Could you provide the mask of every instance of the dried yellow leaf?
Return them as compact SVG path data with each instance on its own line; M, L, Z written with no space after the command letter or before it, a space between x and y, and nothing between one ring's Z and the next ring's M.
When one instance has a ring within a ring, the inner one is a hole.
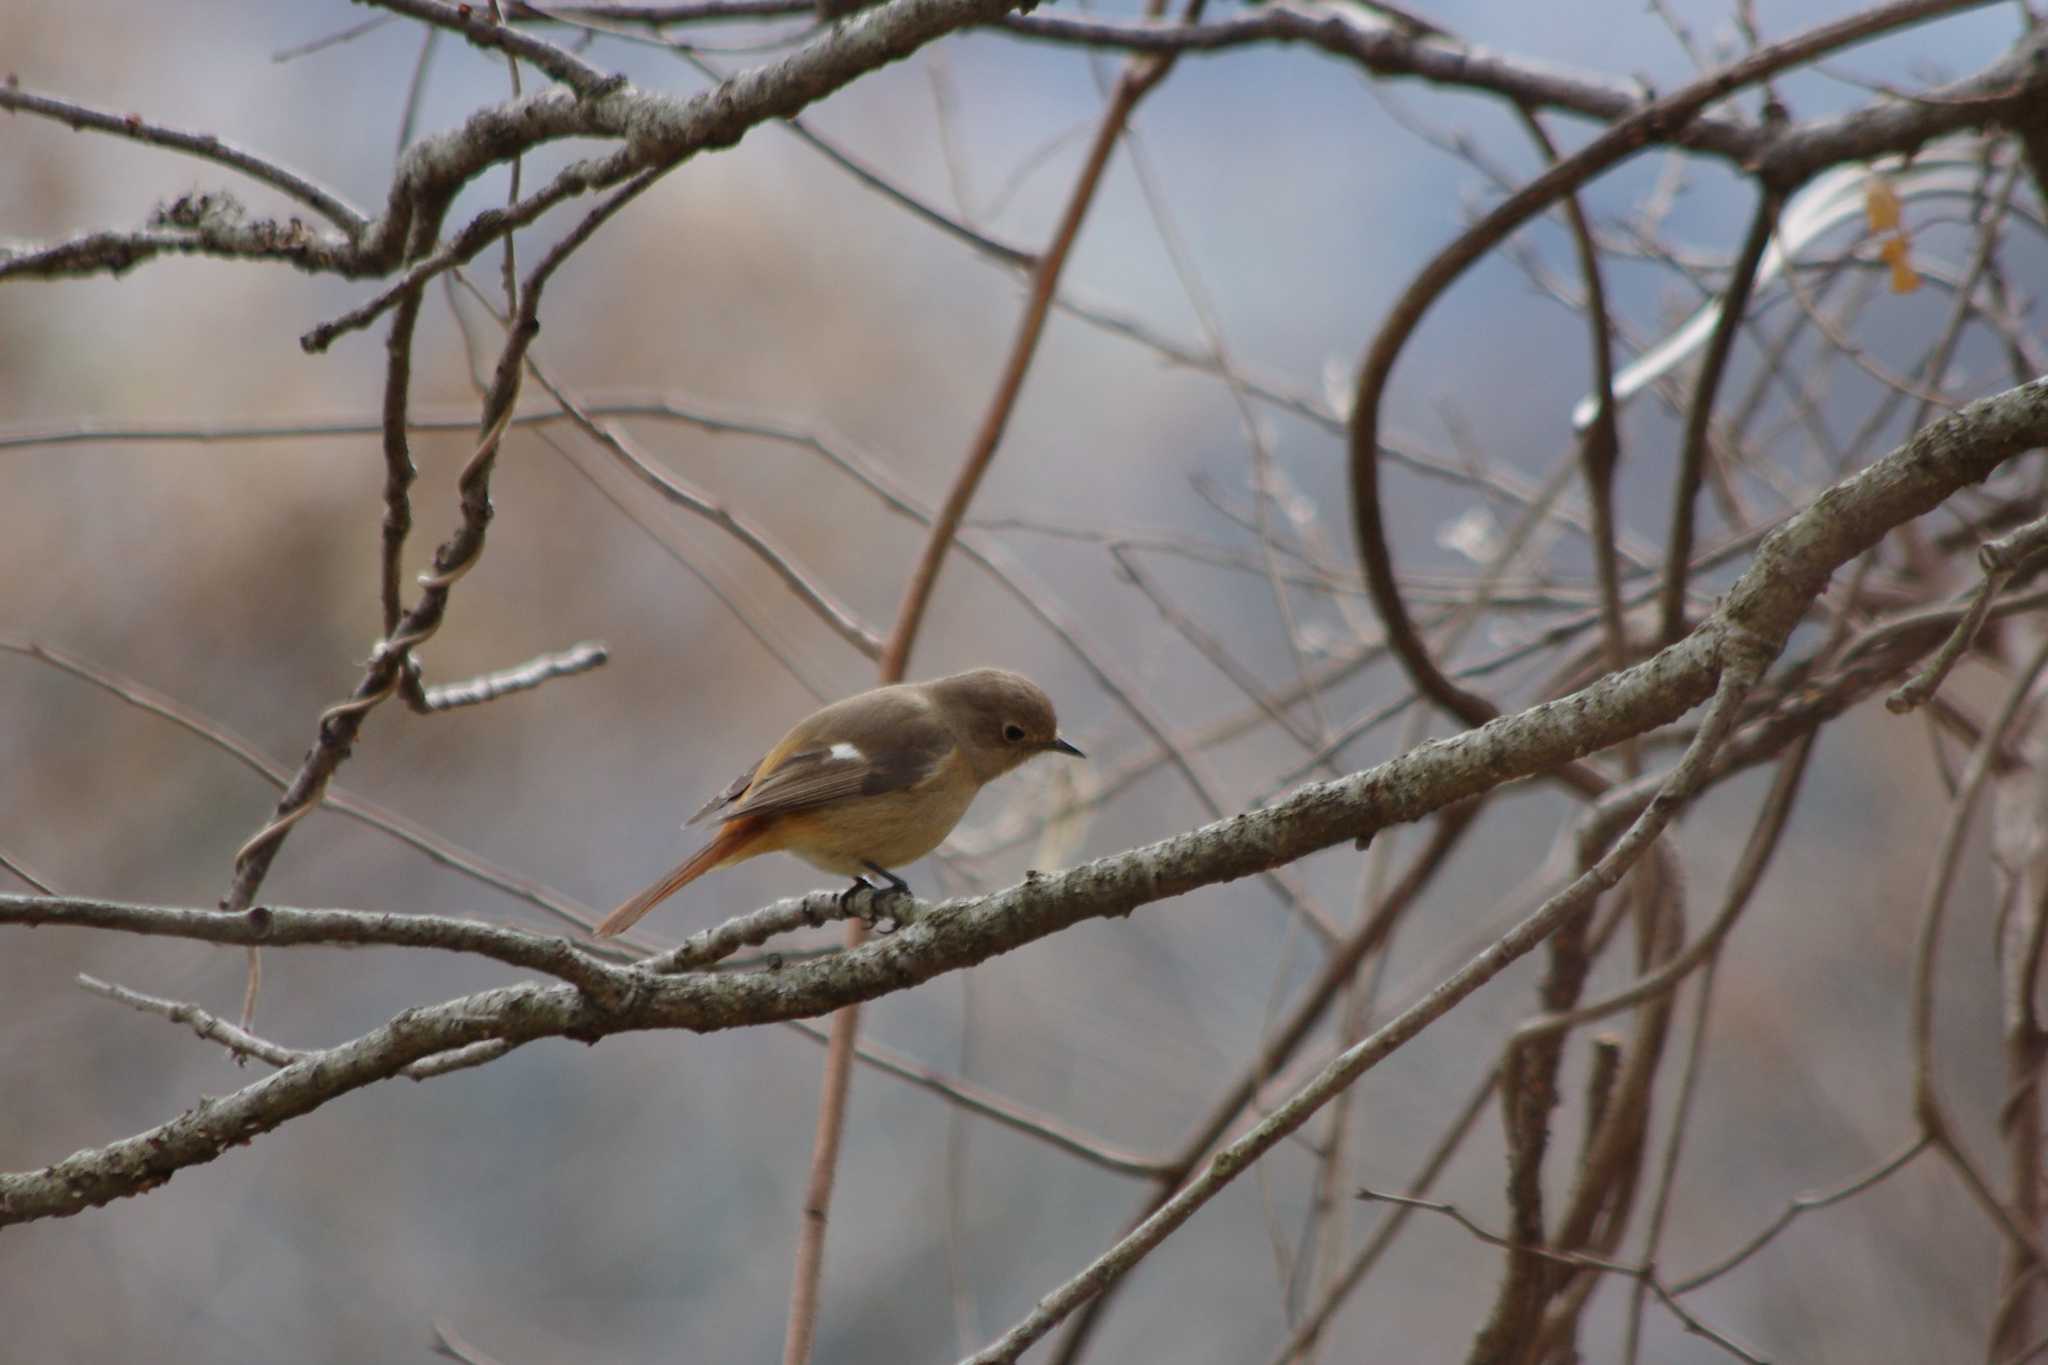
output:
M1874 173L1867 179L1865 195L1867 220L1872 233L1879 233L1898 229L1901 219L1901 203L1889 179Z
M1906 235L1901 233L1880 244L1880 255L1890 268L1890 287L1892 292L1902 294L1916 291L1922 280L1909 262L1910 243Z

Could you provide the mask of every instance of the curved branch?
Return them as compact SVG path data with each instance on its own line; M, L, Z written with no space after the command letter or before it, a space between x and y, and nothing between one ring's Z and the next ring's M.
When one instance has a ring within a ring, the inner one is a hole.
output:
M1717 100L1777 72L1856 41L1969 5L1963 0L1904 0L1821 26L1757 52L1644 107L1614 125L1574 155L1552 165L1498 205L1429 262L1399 298L1366 353L1357 380L1349 434L1354 524L1367 584L1388 635L1389 645L1419 692L1468 724L1482 724L1495 713L1490 703L1452 683L1433 662L1414 627L1394 577L1378 491L1379 409L1397 359L1429 307L1462 273L1533 216L1601 171L1653 142L1671 137Z
M1782 196L1768 185L1759 199L1749 229L1732 270L1719 315L1700 368L1686 416L1678 473L1675 483L1666 557L1659 596L1660 638L1667 643L1681 637L1685 630L1684 610L1689 564L1695 537L1695 507L1707 462L1713 407L1766 250L1774 233Z

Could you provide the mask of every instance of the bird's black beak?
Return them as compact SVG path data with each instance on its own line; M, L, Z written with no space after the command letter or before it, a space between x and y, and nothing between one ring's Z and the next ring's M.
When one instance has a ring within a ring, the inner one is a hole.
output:
M1053 750L1079 758L1085 758L1085 754L1080 749L1064 738L1056 736L1049 747Z

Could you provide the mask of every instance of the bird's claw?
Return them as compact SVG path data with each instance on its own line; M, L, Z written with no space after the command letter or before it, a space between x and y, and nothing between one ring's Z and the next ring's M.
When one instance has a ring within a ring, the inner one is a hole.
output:
M878 934L892 933L902 923L901 919L879 910L879 903L885 898L914 898L906 881L885 869L870 862L869 871L883 879L886 885L877 886L864 875L856 876L852 884L839 894L838 905L844 915L875 928ZM863 892L867 893L868 901L862 906L859 898ZM888 920L887 928L878 927Z

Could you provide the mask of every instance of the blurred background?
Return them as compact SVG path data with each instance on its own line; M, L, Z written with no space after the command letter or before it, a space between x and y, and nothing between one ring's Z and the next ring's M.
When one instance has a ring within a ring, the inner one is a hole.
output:
M12 1359L243 1362L426 1359L439 1321L500 1361L768 1360L778 1353L823 1050L791 1029L534 1044L487 1068L356 1092L138 1200L0 1233L0 1310ZM0 293L0 637L50 645L164 694L292 766L377 639L383 325L309 357L296 338L381 288L253 265L164 257L118 279L10 282ZM1210 801L1227 814L1298 784L1309 754L1200 648L1207 637L1273 694L1357 655L1377 627L1357 589L1341 434L1274 403L1253 409L1272 466L1263 510L1246 425L1226 383L1124 335L1056 314L970 522L1067 636L964 556L948 562L910 674L996 663L1041 681L1090 763L1037 766L983 794L947 859L908 870L923 894L991 886L1194 827L1213 813L1081 656L1092 655L1197 747ZM601 913L684 852L677 824L816 703L872 685L873 669L717 528L661 501L591 442L560 426L518 429L499 460L490 542L423 655L431 684L596 638L611 654L597 672L446 716L379 709L338 784ZM1023 303L1019 275L912 217L778 124L683 166L603 229L550 286L534 358L582 399L758 418L810 434L936 505L988 401ZM1396 292L1499 188L1540 168L1509 110L1287 46L1187 59L1143 106L1087 223L1063 287L1204 353L1203 297L1233 361L1327 413ZM1787 846L1721 960L1714 1017L1659 1264L1682 1276L1733 1250L1801 1192L1862 1173L1913 1136L1902 988L1943 789L1923 730L1867 704L1824 734ZM1248 880L1083 928L868 1008L864 1036L1148 1158L1174 1150L1318 964L1318 949L1271 885ZM379 210L404 128L430 134L507 95L504 63L398 20L293 56L376 15L341 3L154 5L16 0L0 29L0 63L29 89L224 137ZM1149 1187L861 1069L825 1267L820 1361L947 1361L987 1341L1120 1233ZM210 906L275 793L214 745L45 662L0 652L0 851L63 893ZM257 1075L184 1030L79 991L79 971L233 1016L244 989L241 951L45 928L0 938L0 1167L25 1170L141 1129ZM1774 1360L1955 1359L1982 1351L1999 1243L1946 1169L1925 1158L1854 1201L1809 1217L1687 1303ZM1064 203L1117 61L987 31L941 42L808 110L806 126L898 185L1010 244L1042 246ZM1591 382L1585 322L1542 283L1579 284L1568 236L1547 220L1478 267L1435 309L1396 371L1388 435L1455 468L1533 486L1574 449L1569 411ZM1100 1330L1092 1360L1262 1361L1275 1351L1321 1270L1298 1263L1317 1160L1286 1146L1138 1269ZM641 415L619 419L641 453L738 514L884 634L924 531L810 448ZM1720 163L1650 154L1597 181L1584 203L1617 242L1650 220L1661 250L1612 257L1608 284L1628 335L1654 340L1695 307L1740 240L1752 192ZM215 166L15 114L0 124L0 237L137 227L164 200L225 186L259 214L288 206ZM1372 968L1382 1015L1413 997L1530 903L1576 808L1539 788L1499 799ZM1535 1004L1532 958L1359 1085L1344 1186L1401 1187ZM1538 6L1435 4L1429 18L1497 50L1670 90L1696 72L1669 19L1710 59L1744 50L1724 4ZM1442 1218L1419 1218L1330 1327L1330 1359L1443 1359L1464 1353L1499 1277L1500 1254ZM308 949L268 952L256 1031L293 1047L329 1046L416 1005L503 983L508 969L446 954ZM552 930L557 920L325 810L298 827L262 891L265 902L473 916ZM475 438L471 354L487 365L499 338L473 299L434 292L415 348L418 482L409 574L456 524L453 481ZM1944 1092L1987 1160L2000 1094L1988 874L1971 860L1941 976ZM2015 9L2001 6L1918 28L1777 85L1799 120L1982 68L2016 39ZM1425 610L1468 589L1517 508L1484 490L1389 469L1396 553ZM1489 658L1589 602L1584 542L1545 529L1507 575L1517 592L1452 657ZM1759 771L1720 787L1686 821L1689 914L1709 914L1769 777ZM697 884L646 922L661 942L821 881L793 859L763 859ZM1645 401L1627 418L1620 509L1630 536L1661 546L1677 419ZM1501 1123L1490 1109L1438 1188L1485 1227L1503 1227ZM1949 306L1928 293L1872 299L1856 333L1877 361L1914 354ZM1400 695L1390 670L1354 668L1288 716L1324 735ZM585 56L646 88L690 93L708 82L675 53L600 36ZM1345 847L1293 868L1301 890L1341 924L1360 914L1364 857ZM1550 1178L1569 1181L1586 1056L1571 1049ZM1403 715L1366 731L1334 760L1352 771L1414 742ZM1645 1359L1723 1358L1653 1308ZM1961 390L2000 388L1995 340L1973 333L1956 356ZM1611 1359L1628 1296L1620 1284L1595 1299L1584 1348ZM1854 432L1874 401L1852 372L1826 390L1822 420ZM745 49L800 30L794 22L689 30L707 48ZM1759 3L1767 40L1856 7ZM1963 259L1961 212L1923 225L1918 250ZM1294 622L1276 612L1259 526L1270 519ZM502 171L458 199L451 225L505 198ZM519 239L525 263L583 213L574 205ZM570 143L527 159L526 186L594 147ZM1542 666L1488 683L1514 705L1537 696ZM1790 435L1785 480L1823 478ZM1846 457L1882 454L1904 414ZM1385 835L1398 868L1421 840ZM1746 344L1730 392L1760 372ZM1385 1213L1360 1208L1346 1250Z

